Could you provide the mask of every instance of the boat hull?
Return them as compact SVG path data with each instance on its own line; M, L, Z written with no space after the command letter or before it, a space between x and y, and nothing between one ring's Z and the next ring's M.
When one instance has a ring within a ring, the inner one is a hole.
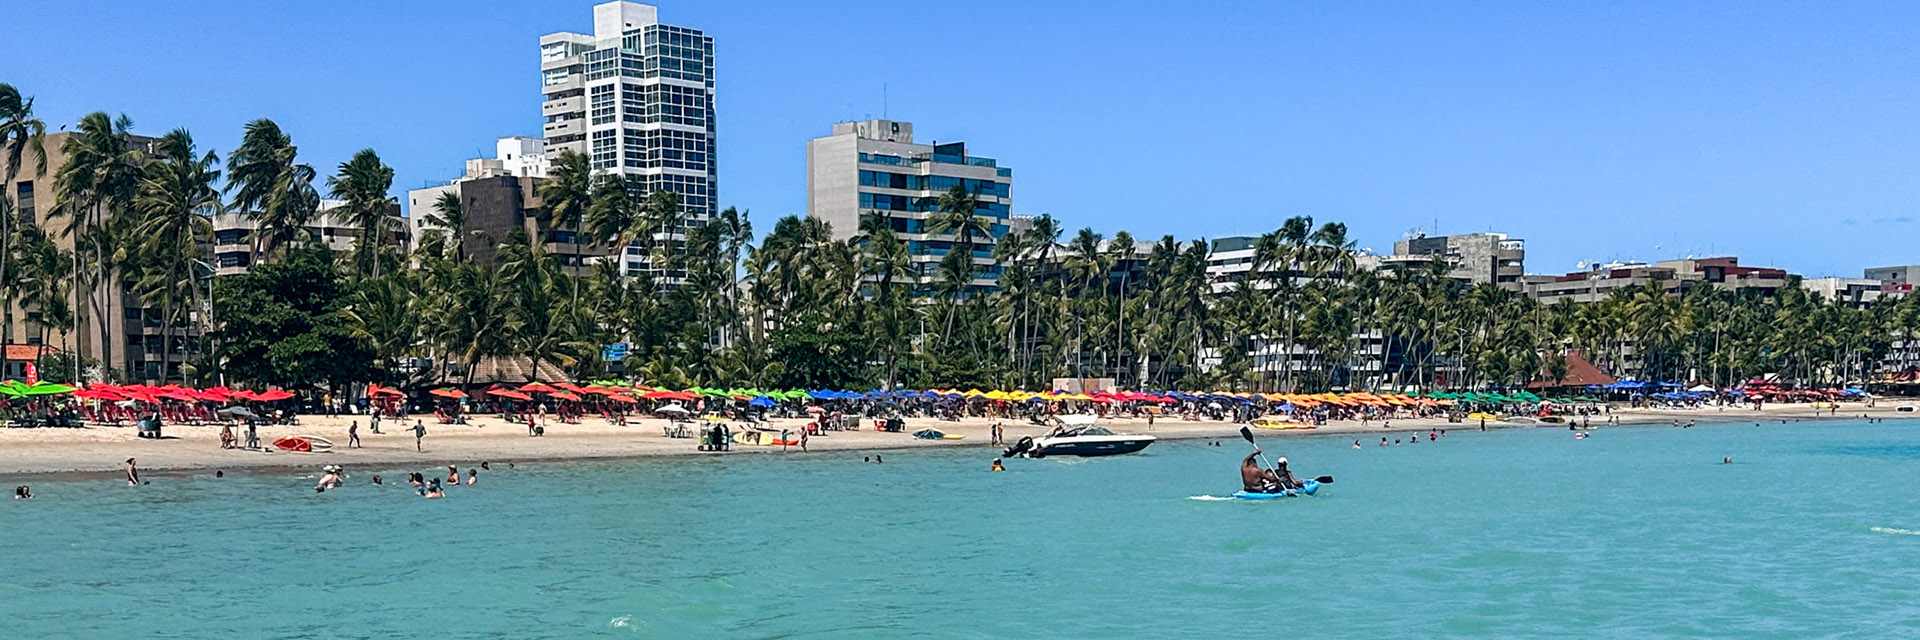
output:
M1029 457L1066 456L1090 457L1129 454L1141 451L1154 443L1156 439L1152 436L1102 436L1091 438L1040 439L1035 442L1035 450Z

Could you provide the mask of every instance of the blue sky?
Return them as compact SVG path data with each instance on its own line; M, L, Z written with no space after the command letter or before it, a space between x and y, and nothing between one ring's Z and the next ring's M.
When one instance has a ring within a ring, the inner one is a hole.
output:
M1920 261L1920 3L1755 2L1419 3L1301 0L1208 3L1066 2L825 2L661 0L662 21L703 29L717 40L721 204L750 209L763 232L780 215L805 213L804 143L840 121L885 115L914 122L920 139L959 140L1015 169L1015 213L1052 213L1070 228L1190 237L1262 232L1293 214L1346 222L1361 246L1384 251L1409 228L1507 232L1527 240L1529 272L1564 272L1581 261L1727 254L1812 275L1858 275L1862 267ZM327 2L13 0L0 42L0 78L35 96L41 118L64 124L93 109L128 113L145 134L183 126L224 156L249 118L272 117L293 135L305 158L326 174L358 148L373 147L397 170L396 192L451 178L497 136L539 133L537 37L558 30L591 31L591 1Z

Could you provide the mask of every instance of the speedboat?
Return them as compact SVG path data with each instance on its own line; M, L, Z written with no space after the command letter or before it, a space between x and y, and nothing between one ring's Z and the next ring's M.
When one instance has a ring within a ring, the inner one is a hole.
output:
M1004 452L1005 457L1021 456L1032 458L1040 458L1048 456L1080 456L1085 457L1115 455L1138 452L1146 448L1156 440L1155 436L1134 434L1117 434L1105 428L1096 426L1080 426L1041 438L1025 437Z

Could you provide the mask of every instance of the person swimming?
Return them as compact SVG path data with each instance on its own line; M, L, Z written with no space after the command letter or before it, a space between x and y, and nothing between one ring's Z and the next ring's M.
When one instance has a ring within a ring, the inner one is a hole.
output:
M1387 438L1383 437L1380 442L1379 446L1380 446L1384 447L1389 445L1388 444Z
M459 474L455 465L448 465L447 483L455 485L459 485L460 479Z
M1354 449L1362 449L1360 441L1356 439L1351 447Z
M465 483L468 487L474 485L477 480L477 469L469 469L468 475Z
M23 499L33 499L34 497L29 486L27 485L21 485L16 488L14 499L18 500Z
M378 475L374 475L372 478L372 484L377 485L383 485L382 477Z
M430 482L421 492L422 497L427 498L440 498L444 497L444 491L438 478L434 478Z
M992 460L991 471L996 472L1000 472L1005 470L1004 466L1000 458L996 458Z

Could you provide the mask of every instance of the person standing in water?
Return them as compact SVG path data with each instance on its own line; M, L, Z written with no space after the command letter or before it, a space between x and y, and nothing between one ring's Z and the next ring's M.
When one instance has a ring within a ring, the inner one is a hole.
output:
M129 486L138 486L140 482L139 476L136 464L135 458L128 458L125 462L125 473Z
M1005 470L1001 458L996 458L992 460L991 471L996 472L1000 472Z
M455 465L448 465L448 470L447 483L454 485L458 485L460 482L459 474Z
M473 486L477 481L477 469L469 469L465 484L468 486Z
M1362 447L1360 441L1356 439L1353 443L1352 448L1355 449L1361 449Z

